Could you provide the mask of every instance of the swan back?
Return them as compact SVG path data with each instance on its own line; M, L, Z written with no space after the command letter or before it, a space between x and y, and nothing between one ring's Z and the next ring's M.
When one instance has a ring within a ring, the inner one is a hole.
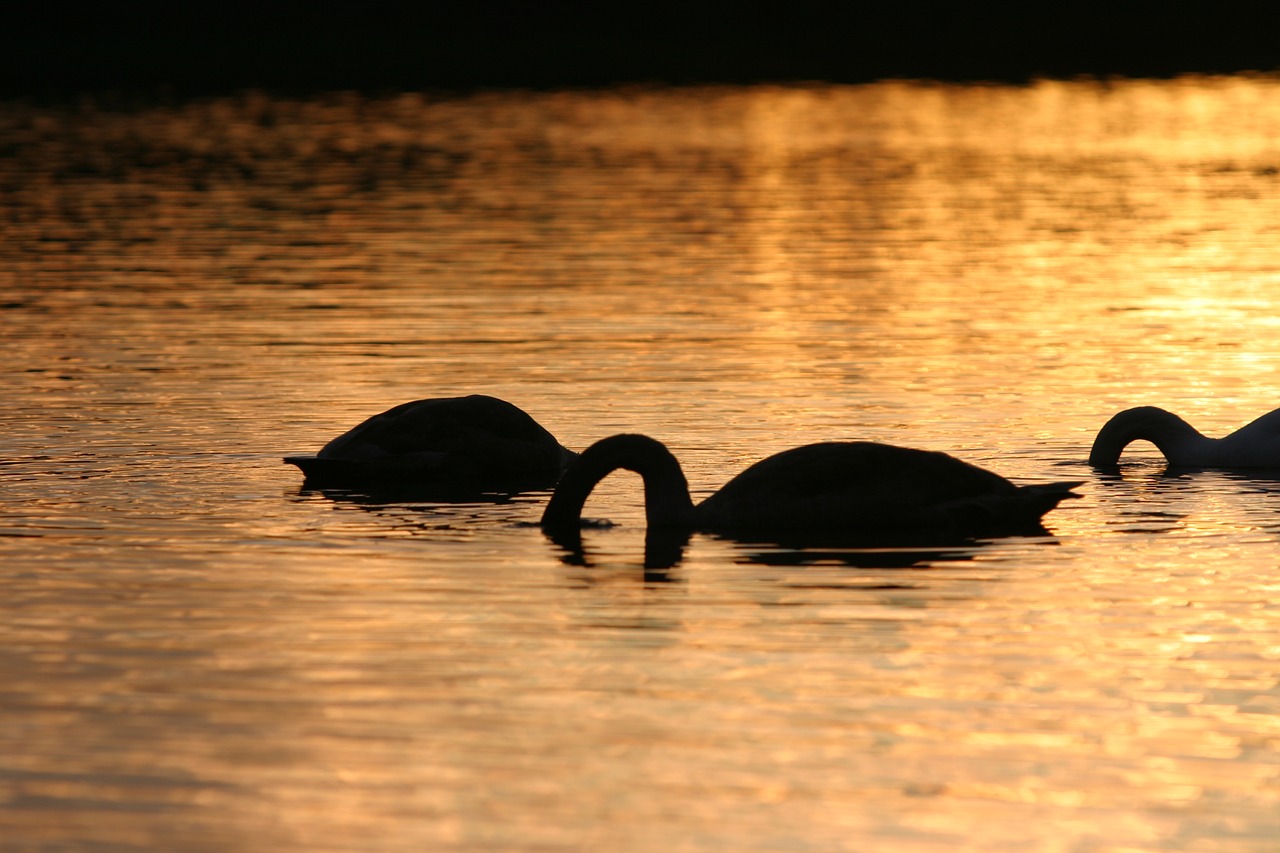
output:
M1265 414L1227 436L1217 440L1217 456L1220 461L1215 464L1225 467L1252 467L1280 469L1280 408Z
M443 482L497 483L529 481L553 483L565 465L576 456L522 409L503 400L483 395L427 399L404 403L371 417L326 444L315 457L287 457L285 461L300 466L309 478L343 484L356 481Z
M1038 486L1019 486L998 475L943 453L869 442L830 442L799 447L771 456L746 469L698 507L700 527L718 532L820 530L830 531L917 528L961 530L972 534L1037 525L1041 517L1065 498L1078 496L1068 490L1079 483L1061 483Z

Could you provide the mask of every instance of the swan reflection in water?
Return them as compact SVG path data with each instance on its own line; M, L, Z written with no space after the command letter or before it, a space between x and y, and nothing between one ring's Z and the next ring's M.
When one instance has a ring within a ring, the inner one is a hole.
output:
M577 457L527 413L509 402L483 395L427 399L405 403L373 416L329 442L315 456L287 456L283 460L302 469L306 488L353 488L368 491L417 491L447 499L492 491L519 491L548 488L554 485L566 465Z
M1246 534L1260 531L1280 537L1280 467L1181 467L1149 457L1123 465L1103 466L1094 481L1097 487L1093 493L1100 509L1095 522L1112 532L1143 534L1170 534L1208 528L1223 532L1234 529Z
M992 545L993 540L973 538L941 539L901 534L897 537L883 536L858 542L848 539L843 546L827 545L818 548L778 546L768 547L758 544L741 544L742 558L738 562L775 567L806 567L834 565L852 568L901 569L921 569L939 564L971 561ZM1057 543L1050 537L1047 541Z
M1158 407L1144 406L1122 411L1113 416L1097 434L1089 456L1090 465L1103 469L1115 469L1124 450L1131 442L1142 440L1154 444L1172 468L1249 468L1280 469L1280 409L1267 413L1223 438L1206 437L1178 415Z
M798 567L832 565L861 569L923 569L939 564L971 561L993 543L989 539L915 537L905 533L888 533L872 537L844 537L827 539L818 544L788 545L778 542L734 540L738 563L778 567ZM658 527L646 529L644 543L644 579L646 583L665 582L673 578L667 571L681 564L692 535L691 531L678 528ZM586 547L579 529L547 530L548 537L564 551L560 560L568 565L592 567L597 561ZM1029 530L1027 536L1051 536L1042 529L1038 534Z
M304 487L288 498L299 503L325 501L337 514L326 523L329 534L365 538L411 538L439 542L474 541L481 532L491 534L496 530L536 526L528 520L547 496L547 491L491 492L413 488L377 489L366 490Z
M1014 536L1042 544L1058 544L1058 540L1040 524L1007 533L1002 537L966 536L945 531L886 530L878 532L856 531L794 536L729 536L712 534L713 538L726 541L734 545L735 563L780 567L835 565L858 569L925 569L940 564L972 561L1003 538ZM648 527L645 532L643 562L645 582L663 582L671 579L664 571L677 567L683 560L694 531L676 527ZM587 548L582 535L583 529L611 529L614 524L600 520L584 520L581 527L544 528L547 537L562 550L561 561L568 565L592 568L601 561Z
M643 558L643 579L645 583L669 583L677 578L668 571L675 568L683 561L687 547L692 537L692 531L678 528L660 527L647 527L645 531ZM545 536L561 549L560 561L566 565L589 568L597 565L598 559L589 552L582 538L583 526L590 528L611 528L612 524L604 521L595 520L586 522L582 526L553 529L544 528Z
M585 450L565 471L540 520L547 535L571 553L579 553L582 506L598 482L614 470L625 469L640 474L644 484L646 524L655 545L655 554L646 556L646 566L679 557L692 532L699 531L737 540L807 546L853 546L921 535L946 540L1009 535L1046 535L1041 518L1062 500L1079 496L1070 490L1080 482L1018 486L1000 476L941 453L867 442L829 442L795 448L758 461L698 505L692 502L686 478L677 459L661 442L643 435L623 434L603 439Z

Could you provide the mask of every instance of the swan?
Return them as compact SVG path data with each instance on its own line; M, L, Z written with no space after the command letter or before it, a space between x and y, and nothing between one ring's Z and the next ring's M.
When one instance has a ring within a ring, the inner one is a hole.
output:
M373 416L327 443L315 456L286 456L284 462L300 467L308 484L321 487L383 485L484 488L518 484L530 488L554 486L563 468L578 455L564 447L526 412L507 401L483 395L409 401Z
M644 485L647 526L679 528L735 537L807 537L927 529L972 535L1040 529L1040 518L1065 498L1080 497L1069 490L1080 482L1018 486L1000 476L942 453L867 442L833 442L807 445L784 451L755 463L699 504L693 504L681 465L664 444L641 434L621 434L600 440L584 451L565 471L543 513L541 524L552 535L579 528L584 503L597 483L615 469L628 469L641 475Z
M1103 468L1116 467L1123 449L1134 440L1146 440L1156 445L1171 466L1194 468L1280 468L1280 408L1262 416L1227 436L1217 439L1206 437L1178 415L1157 407L1145 406L1122 411L1112 417L1100 430L1093 443L1089 458L1090 465Z

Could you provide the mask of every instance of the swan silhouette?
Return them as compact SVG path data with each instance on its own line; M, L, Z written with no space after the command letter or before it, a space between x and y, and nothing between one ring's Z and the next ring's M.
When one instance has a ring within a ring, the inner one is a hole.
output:
M1125 447L1135 440L1145 440L1155 444L1171 466L1194 468L1280 468L1280 408L1262 416L1227 436L1217 439L1206 437L1178 415L1157 407L1148 406L1133 408L1117 413L1102 427L1095 439L1089 457L1090 464L1102 468L1115 467Z
M564 447L528 414L511 403L490 396L472 395L462 397L426 399L404 403L370 418L327 443L315 456L287 456L283 461L301 468L308 485L322 487L345 487L370 485L453 488L480 488L514 486L540 489L554 485L565 465L578 455Z
M994 473L941 453L867 442L837 442L813 444L784 451L755 463L699 504L693 504L681 465L664 444L644 435L624 434L602 439L587 449L566 469L542 516L542 527L553 535L578 529L585 500L600 480L616 469L629 469L643 477L647 525L723 534L733 538L800 539L926 529L969 535L1041 531L1040 518L1065 498L1080 497L1069 490L1080 482L1019 486Z

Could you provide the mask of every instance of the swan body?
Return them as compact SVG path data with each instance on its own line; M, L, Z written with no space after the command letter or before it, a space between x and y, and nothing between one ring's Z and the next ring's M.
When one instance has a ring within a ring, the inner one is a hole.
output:
M543 514L542 526L550 531L577 528L585 501L596 484L619 467L639 473L644 481L647 525L683 528L738 537L850 534L896 530L932 529L974 535L1040 527L1040 518L1065 498L1079 497L1069 490L1079 482L1018 486L998 475L941 453L867 442L836 442L807 445L788 450L755 463L699 504L692 503L686 478L677 460L662 443L643 435L616 435L595 443L567 468Z
M1206 437L1178 415L1157 407L1148 406L1128 409L1113 416L1101 429L1095 439L1089 457L1090 464L1099 467L1115 467L1125 447L1135 440L1147 440L1156 446L1171 466L1197 468L1280 468L1280 408L1262 416L1227 436L1218 439Z
M578 455L564 447L528 414L509 402L481 394L461 397L427 399L404 403L370 418L327 443L315 456L286 456L283 461L301 468L309 485L332 487L379 485L462 487L495 487L516 484L533 489L554 485L565 465Z

